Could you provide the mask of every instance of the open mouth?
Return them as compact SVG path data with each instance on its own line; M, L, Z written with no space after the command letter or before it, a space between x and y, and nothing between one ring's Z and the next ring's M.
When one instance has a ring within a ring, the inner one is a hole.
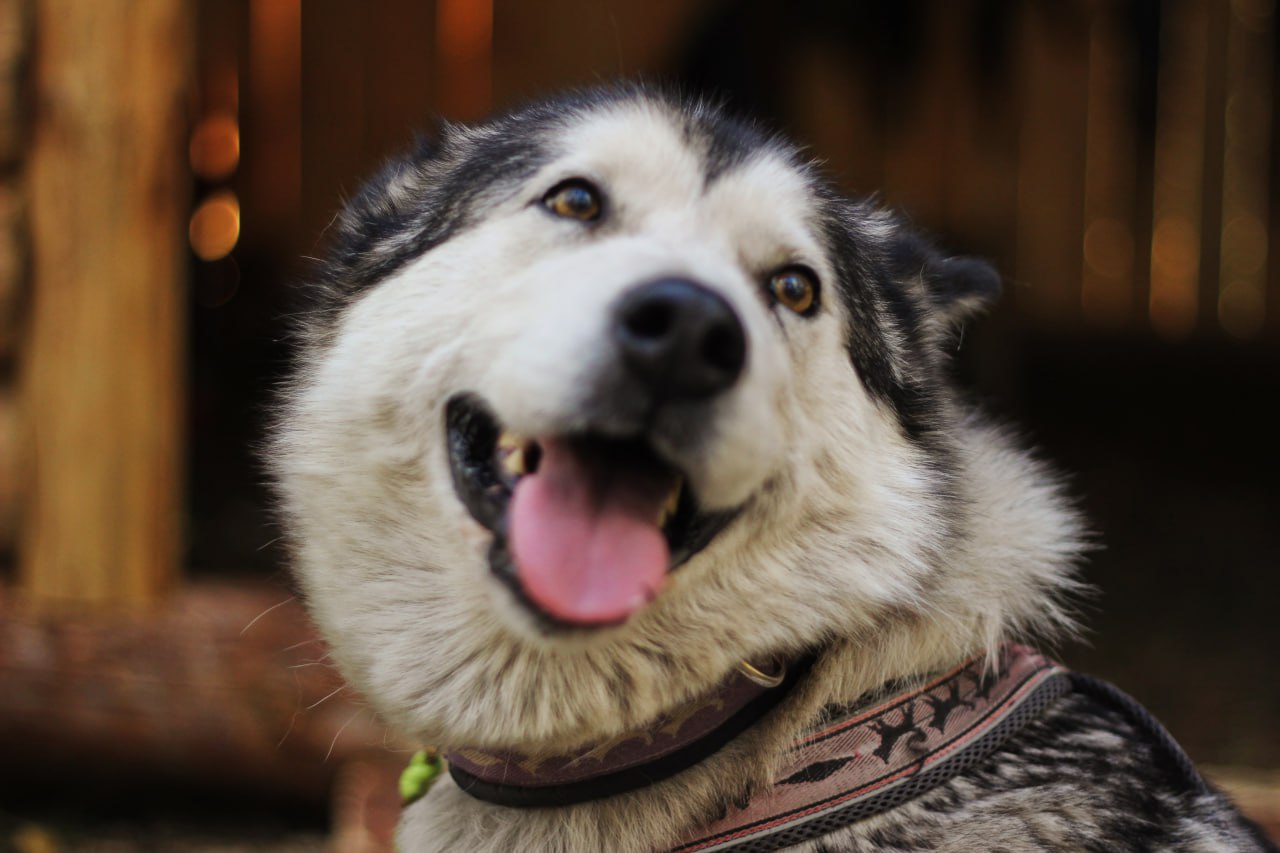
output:
M489 555L491 570L516 593L518 598L552 623L582 626L620 623L657 595L669 573L706 545L737 513L702 511L680 471L657 455L644 438L612 438L589 433L531 438L504 429L487 405L473 394L459 394L447 403L445 416L449 456L455 491L472 516L495 536Z

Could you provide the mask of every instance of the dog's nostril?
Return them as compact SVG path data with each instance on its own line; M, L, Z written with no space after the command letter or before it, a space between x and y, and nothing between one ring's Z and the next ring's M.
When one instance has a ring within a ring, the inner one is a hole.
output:
M689 280L670 278L639 286L623 295L615 307L615 337L619 353L631 376L656 398L700 399L724 391L735 383L744 366L746 358L746 336L738 316L727 301L713 290Z
M622 321L629 332L641 339L659 339L669 334L673 326L674 308L669 302L655 300L641 305L635 310L625 315Z
M742 368L745 355L744 339L739 327L720 324L709 330L702 344L701 353L703 359L707 364L728 374L736 375Z

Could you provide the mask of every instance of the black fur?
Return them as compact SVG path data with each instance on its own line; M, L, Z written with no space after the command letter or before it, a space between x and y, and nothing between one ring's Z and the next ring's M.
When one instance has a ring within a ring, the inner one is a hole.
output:
M1117 698L1118 692L1091 689L1092 679L1077 679L1076 690L1059 699L1045 714L1018 732L987 759L938 788L878 818L874 830L858 824L823 838L815 849L838 853L892 850L1000 849L975 840L1001 838L1018 851L1093 851L1105 853L1192 849L1275 850L1252 823L1238 814L1228 801L1173 755L1167 735Z
M925 286L930 307L951 321L962 319L974 310L992 302L1000 294L1001 282L999 274L989 263L978 259L959 257L946 257L919 235L904 227L897 232L889 245L887 261L892 274L898 281L906 281L917 276Z

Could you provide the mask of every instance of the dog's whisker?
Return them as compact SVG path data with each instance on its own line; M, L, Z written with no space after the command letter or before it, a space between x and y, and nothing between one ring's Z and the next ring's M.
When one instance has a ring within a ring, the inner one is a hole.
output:
M347 685L343 684L331 691L331 692L320 699L305 707L305 710L310 711L347 689Z
M309 645L318 644L324 642L319 638L311 638L293 644L282 649L281 652L287 652L296 650L304 646Z
M299 669L318 666L322 666L332 668L332 663L326 660L323 659L319 660L311 660L289 665L288 669Z
M272 546L282 541L286 538L282 535L273 538L257 548L256 551L259 552L263 551Z
M268 608L256 616L240 631L240 636L244 636L247 631L261 619L279 608L284 606L294 601L295 597L291 596Z
M327 751L321 763L327 763L333 752L340 737L351 724L365 709L357 708L347 720L337 731L334 735Z
M276 744L274 749L278 752L281 749L294 729L299 713L300 712L296 711L291 714L289 723L284 733Z

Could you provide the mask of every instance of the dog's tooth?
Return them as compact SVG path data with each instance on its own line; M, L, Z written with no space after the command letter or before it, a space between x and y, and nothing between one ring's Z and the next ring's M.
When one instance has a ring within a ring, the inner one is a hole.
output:
M506 473L514 477L518 477L528 473L526 454L528 443L523 437L509 430L504 430L499 436L496 443L496 461L499 467Z
M683 481L678 479L672 487L663 505L659 511L657 517L657 523L659 527L663 527L670 519L674 514L678 506L682 488Z
M525 451L521 445L509 448L499 448L499 463L504 471L515 476L520 476L526 474Z

